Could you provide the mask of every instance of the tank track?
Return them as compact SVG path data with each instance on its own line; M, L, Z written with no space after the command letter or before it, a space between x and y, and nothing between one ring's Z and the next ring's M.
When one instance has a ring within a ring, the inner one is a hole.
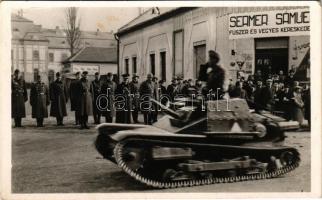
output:
M123 159L122 152L127 142L123 141L116 144L114 150L114 154L115 160L118 166L125 172L136 180L148 186L155 188L165 189L187 187L206 185L222 183L229 183L245 181L254 180L269 179L277 177L288 173L293 170L299 166L300 160L299 156L296 156L293 164L280 168L270 172L266 172L239 176L229 177L215 177L200 179L194 180L196 179L186 180L180 180L165 182L153 180L146 177L144 177L130 168Z

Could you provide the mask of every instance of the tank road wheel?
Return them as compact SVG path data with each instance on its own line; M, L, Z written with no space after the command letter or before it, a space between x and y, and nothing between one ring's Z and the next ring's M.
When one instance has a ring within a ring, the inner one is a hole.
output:
M125 148L123 152L123 156L122 156L128 167L132 169L133 171L137 171L143 167L145 160L145 151L142 149L141 149L130 147L126 148Z
M283 152L280 156L280 161L283 166L292 165L294 162L295 157L293 153L289 151L287 151Z
M184 171L177 171L173 169L167 169L163 172L162 179L162 180L166 181L170 181L187 180L193 178L191 177L183 172Z

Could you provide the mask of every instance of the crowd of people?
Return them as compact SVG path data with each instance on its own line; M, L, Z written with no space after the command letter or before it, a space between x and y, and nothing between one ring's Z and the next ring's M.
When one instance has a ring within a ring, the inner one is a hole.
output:
M89 72L85 71L75 73L75 79L71 82L69 87L66 86L59 71L56 74L56 80L49 84L49 89L42 80L40 75L37 77L37 81L32 84L29 98L32 109L32 117L36 119L38 128L44 126L43 122L48 116L47 108L50 104L50 116L55 117L57 122L57 126L64 126L63 120L67 113L66 104L69 99L71 106L71 111L75 111L75 124L80 126L81 129L88 129L88 116L93 115L95 124L101 124L101 117L105 117L105 122L113 122L114 117L116 123L139 123L138 116L141 111L145 124L152 124L158 120L158 107L150 101L151 99L160 100L160 103L166 105L168 101L173 101L177 97L189 97L192 95L197 95L202 96L207 94L210 90L221 89L221 93L216 95L223 96L229 94L230 98L241 98L246 100L250 108L254 109L258 112L266 110L278 115L281 115L288 120L294 120L302 124L304 118L308 120L310 125L310 89L308 84L303 89L298 81L294 80L294 70L290 71L288 76L284 75L283 71L273 75L269 74L262 75L260 69L253 75L249 75L246 80L243 76L239 77L235 83L231 80L227 89L223 86L225 79L225 70L216 64L219 62L219 55L213 51L209 51L209 62L202 66L200 70L199 79L195 81L191 79L185 80L181 77L173 77L170 84L166 87L165 80L160 80L152 74L148 74L143 82L139 83L139 75L133 74L130 82L130 74L122 74L122 81L118 83L114 81L112 73L107 73L106 79L101 79L99 73L95 73L95 77L93 81L89 81L87 76ZM12 79L12 117L15 121L15 127L21 127L21 119L26 116L25 109L25 103L28 99L26 87L23 80L19 75L19 70L15 70ZM203 81L207 82L205 85Z

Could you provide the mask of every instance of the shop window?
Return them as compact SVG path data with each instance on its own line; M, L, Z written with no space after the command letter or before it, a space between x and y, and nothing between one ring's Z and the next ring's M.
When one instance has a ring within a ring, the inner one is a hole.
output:
M202 44L200 45L194 46L194 58L193 56L194 64L194 68L195 76L198 77L199 77L200 65L204 64L205 62L206 64L206 44Z
M151 54L150 55L150 74L151 72L154 76L155 74L155 54L153 53Z
M174 75L179 76L183 76L183 65L184 59L183 61L183 56L184 50L183 52L184 45L183 30L178 31L174 32L174 72L173 70Z
M129 74L129 60L127 57L124 61L125 71L126 74Z
M54 53L49 53L49 62L54 62Z
M37 50L33 50L33 60L34 60L38 61L39 59L39 51Z
M137 73L137 57L132 57L132 73Z

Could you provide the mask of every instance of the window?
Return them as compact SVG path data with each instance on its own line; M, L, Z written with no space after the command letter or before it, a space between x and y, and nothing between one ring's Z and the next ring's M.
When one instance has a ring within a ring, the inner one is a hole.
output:
M132 57L132 73L137 73L137 57Z
M61 58L62 61L66 60L68 57L68 55L66 53L62 53Z
M33 60L39 60L39 51L37 50L33 50Z
M124 63L125 67L125 73L128 74L129 74L129 60L130 59L126 58Z
M151 72L154 76L155 74L155 54L153 53L154 54L150 54L150 74Z
M49 62L54 62L54 53L49 53Z
M206 63L206 44L202 44L194 46L194 52L193 57L194 69L195 77L197 78L199 77L200 65Z
M160 52L160 58L161 74L161 78L162 80L166 80L166 52L164 51L165 52Z
M184 48L183 39L183 30L178 31L174 32L174 72L173 70L174 75L179 76L183 76L183 46Z
M39 74L39 69L38 68L34 68L33 73L34 77L34 81L37 81L37 77Z

